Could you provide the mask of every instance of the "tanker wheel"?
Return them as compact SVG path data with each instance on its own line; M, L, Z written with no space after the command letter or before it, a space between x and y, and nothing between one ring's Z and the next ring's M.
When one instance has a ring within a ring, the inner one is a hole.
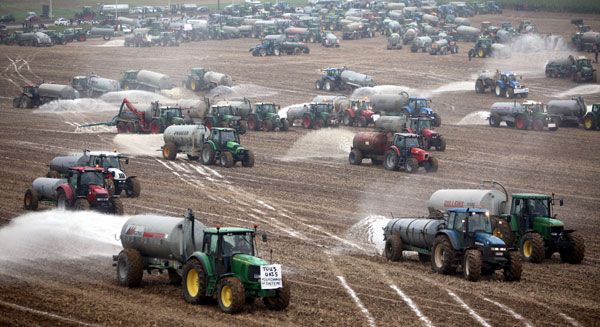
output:
M508 282L516 281L520 281L522 272L522 260L520 256L517 251L508 251L508 263L503 270L504 279Z
M201 154L202 164L205 165L213 165L215 161L215 152L211 145L206 143L202 149Z
M476 94L477 93L485 93L485 88L482 80L477 80L475 87Z
M282 277L282 288L277 289L275 292L275 296L269 297L264 297L263 302L268 309L275 311L279 311L283 310L288 307L290 299L290 289L286 279Z
M254 166L255 158L254 153L250 150L248 150L242 161L242 166L245 167L250 168Z
M562 249L558 252L560 252L561 260L568 263L573 264L580 264L584 258L585 252L585 242L583 238L576 233L570 233L566 235L566 238L572 245L570 249Z
M528 262L534 263L538 263L542 261L545 255L544 241L540 234L533 232L529 232L524 235L521 240L520 249L521 255L524 260Z
M60 188L57 192L57 204L56 202L57 209L64 210L68 209L70 206L70 205L66 196L65 192L61 189Z
M162 150L163 158L167 160L175 160L177 153L177 148L175 144L173 143L168 143L164 145Z
M226 167L224 168L229 168L233 167L235 163L234 160L232 152L226 151L220 154L220 162L221 166Z
M349 126L353 125L353 117L347 112L345 112L343 116L343 123L345 126Z
M440 235L435 238L432 249L432 258L431 256L432 269L434 272L442 274L451 274L455 273L456 269L455 262L455 252L447 236L443 235Z
M226 313L233 314L240 312L243 308L245 301L245 291L244 287L242 283L238 278L234 277L224 277L219 283L217 294L217 301L222 311Z
M206 300L205 294L206 292L206 275L204 267L201 262L196 259L190 259L184 266L182 272L182 277L183 283L182 288L185 301L192 304L200 304Z
M520 114L515 117L515 127L522 130L527 129L527 126L525 116L521 114Z
M116 272L118 285L131 288L133 287L137 287L141 284L143 273L143 259L139 251L130 248L126 248L119 253L117 260L117 270Z
M29 189L25 192L24 201L24 209L34 211L38 209L39 197L37 191L34 189Z
M436 150L439 151L445 151L446 147L446 140L441 135L438 140L438 145L435 145Z
M469 281L477 281L480 279L482 270L482 255L480 251L476 249L467 250L464 256L463 267L463 274L465 279Z
M352 165L361 165L362 161L362 155L361 151L357 149L352 149L349 155L349 163Z
M251 130L257 131L259 129L258 127L257 120L255 116L256 115L250 115L248 118L248 128Z
M261 125L262 125L263 131L268 132L268 131L272 131L274 128L274 126L272 120L268 119L264 121L263 122Z
M385 155L384 164L384 168L387 170L397 171L399 168L398 164L399 160L398 154L392 149L386 151Z
M540 119L535 119L532 124L532 126L533 130L538 131L543 131L544 125L543 121Z
M592 115L586 115L588 116L584 117L583 124L583 126L585 130L592 130L596 128L594 120Z
M130 123L126 123L126 125L125 132L128 133L135 133L135 127L133 123L129 122Z
M153 120L150 125L150 130L151 134L157 134L161 132L161 128L160 124L157 120Z
M138 197L141 193L141 184L139 180L135 177L131 177L126 179L125 186L125 194L126 196L131 198Z
M172 268L168 268L167 271L169 279L169 283L172 285L179 286L182 284L182 277L178 274L176 269Z
M490 115L489 120L489 125L492 127L499 127L501 120L500 116L498 114L494 113ZM507 124L508 126L508 121Z
M424 163L424 167L426 171L426 172L430 173L435 172L438 170L438 162L437 158L431 157ZM415 161L417 160L413 158L409 158L407 161L407 163L410 159L414 159ZM418 168L418 163L417 166Z
M111 213L117 215L123 215L124 213L124 209L123 204L120 198L112 198L111 201L112 202L112 206Z
M402 241L399 235L394 235L389 238L385 243L384 254L387 260L395 262L402 260L403 246Z
M76 199L73 206L74 210L83 211L89 210L90 209L90 205L86 198L79 198L77 199Z

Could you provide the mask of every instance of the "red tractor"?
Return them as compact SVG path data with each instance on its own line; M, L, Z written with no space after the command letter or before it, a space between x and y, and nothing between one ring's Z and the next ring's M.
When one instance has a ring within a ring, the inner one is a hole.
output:
M360 165L363 159L371 159L373 165L384 164L385 169L397 171L402 167L407 173L416 173L419 167L423 167L428 172L436 172L438 168L438 161L429 153L419 147L418 138L417 134L403 133L396 133L391 137L391 133L371 132L361 132L354 135L353 144L349 157L350 164L356 165Z
M374 122L373 118L374 112L369 102L365 101L355 100L350 100L350 104L343 111L343 117L342 121L345 126L355 126L366 127Z
M419 143L423 149L429 150L432 146L438 151L445 151L446 146L446 142L444 138L436 131L432 127L433 119L429 117L411 117L409 121L407 128L405 128L405 132L409 133L413 133L418 135Z
M59 209L92 210L120 215L123 215L123 204L118 196L111 196L107 189L105 172L103 168L87 167L71 167L68 172L66 178L51 178L41 177L34 180L31 188L26 191L24 199L24 207L28 210L37 210L40 201L48 202L57 206Z

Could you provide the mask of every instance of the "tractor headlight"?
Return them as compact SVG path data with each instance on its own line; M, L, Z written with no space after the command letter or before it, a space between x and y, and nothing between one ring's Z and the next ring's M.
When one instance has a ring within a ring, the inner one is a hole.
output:
M501 252L506 251L506 248L504 247L493 247L492 246L491 251L497 252Z

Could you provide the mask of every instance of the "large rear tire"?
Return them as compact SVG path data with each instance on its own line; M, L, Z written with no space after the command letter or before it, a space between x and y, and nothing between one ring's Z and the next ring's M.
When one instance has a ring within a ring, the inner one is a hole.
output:
M120 286L129 287L129 288L138 287L141 283L143 275L143 259L139 251L130 248L126 248L119 253L117 260L117 269L116 273L117 277L117 281Z
M397 153L392 149L386 151L384 162L384 168L387 170L397 171L399 168L398 161L399 163L399 158Z
M183 284L182 282L183 295L186 302L193 304L200 304L206 299L205 294L206 293L207 281L205 270L201 262L196 259L191 259L183 266L182 275Z
M233 314L240 312L243 308L245 301L245 291L244 287L242 283L238 278L234 277L224 277L219 283L217 294L217 301L222 311L226 313Z
M527 129L527 122L524 115L520 114L515 117L515 127L518 129L524 130Z
M447 236L443 235L440 235L435 238L432 249L432 254L431 258L432 270L437 273L444 274L451 274L455 273L456 269L455 260L455 252Z

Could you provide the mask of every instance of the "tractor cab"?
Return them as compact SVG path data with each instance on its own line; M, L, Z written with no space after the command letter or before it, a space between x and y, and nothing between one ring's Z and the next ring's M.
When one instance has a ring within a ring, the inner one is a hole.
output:
M100 167L106 169L115 169L124 170L123 166L129 163L129 158L121 153L104 151L84 151L89 157L88 164L91 166Z
M460 249L464 249L474 247L481 247L484 252L491 253L491 257L488 257L488 260L494 261L498 260L503 261L507 247L504 241L492 234L492 223L489 211L484 209L468 208L453 208L448 210L447 228L454 235L454 239Z
M265 116L269 114L277 114L277 109L278 111L279 107L272 103L257 103L256 105L255 103L256 113L257 113L261 116Z
M325 68L323 70L328 77L336 79L339 78L344 68Z
M219 118L219 120L226 119L230 116L234 116L235 114L233 108L230 106L219 106L215 105L211 107L211 114Z
M428 116L433 115L433 111L431 108L431 100L427 98L419 97L409 97L408 105L405 111L411 116L424 115Z
M422 131L428 129L426 130L431 130L432 128L432 119L428 117L415 117L410 119L410 123L409 127L413 133L417 134L421 134Z
M25 94L27 94L31 95L32 98L38 96L38 87L33 85L26 85L22 87L24 95Z
M191 75L198 78L202 79L206 71L205 69L200 67L196 67L191 69Z
M72 78L71 85L75 90L80 91L87 89L89 81L89 78L86 76L76 76Z
M553 197L541 194L513 194L511 209L508 221L512 230L522 235L529 231L534 230L546 238L556 238L560 237L564 229L564 225L561 221L554 218L553 213L553 206L555 201ZM563 201L559 200L559 205L563 206Z
M209 228L204 231L203 252L207 254L213 262L216 269L216 274L221 275L231 273L238 267L234 267L234 257L238 255L243 258L254 257L256 253L255 248L255 231L251 229L239 228Z
M311 113L316 115L329 114L333 111L333 104L329 103L323 103L311 103L310 106L309 111L310 109Z
M522 103L522 106L530 113L544 113L546 112L544 104L542 102L532 101L526 101Z
M577 69L577 71L583 70L585 68L592 69L592 64L591 59L586 58L584 57L580 57L575 60L575 64Z
M234 142L240 144L239 134L237 133L235 129L231 128L212 128L211 130L210 139L217 144L222 146L226 146L228 142Z
M123 80L126 81L135 81L137 77L137 75L139 71L137 70L128 70L123 73Z
M418 136L416 134L408 133L397 133L395 134L394 135L393 144L399 149L403 152L409 152L411 148L419 148Z
M73 167L69 169L68 178L68 182L74 192L76 197L88 197L92 196L96 201L100 198L108 200L108 193L105 188L105 181L104 170L103 168L87 167Z

